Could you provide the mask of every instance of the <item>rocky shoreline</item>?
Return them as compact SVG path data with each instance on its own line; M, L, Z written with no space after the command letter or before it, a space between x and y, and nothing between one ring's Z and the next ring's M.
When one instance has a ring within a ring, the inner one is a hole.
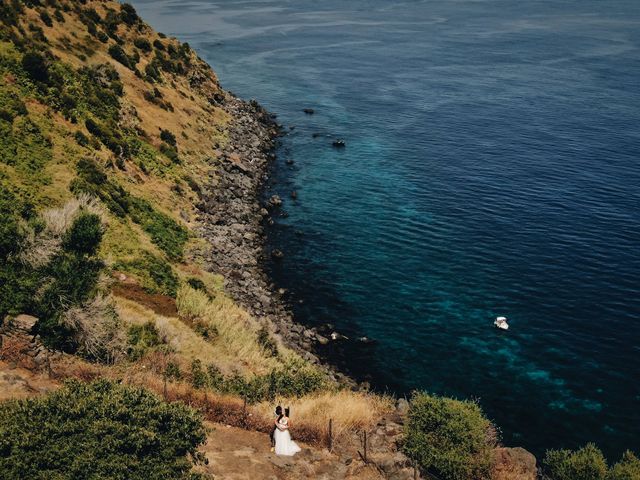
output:
M254 101L243 101L228 93L221 105L233 118L227 129L229 141L219 147L218 157L213 166L216 170L213 182L204 189L198 208L199 233L208 241L211 249L205 260L210 271L222 274L225 279L225 291L287 345L307 360L326 369L328 375L340 383L355 386L355 382L344 374L325 364L313 353L314 344L326 341L316 330L307 328L295 322L283 299L284 290L277 290L265 272L263 265L266 258L264 224L271 220L270 211L277 199L262 204L261 198L271 163L275 160L276 138L281 135L281 129L272 115Z

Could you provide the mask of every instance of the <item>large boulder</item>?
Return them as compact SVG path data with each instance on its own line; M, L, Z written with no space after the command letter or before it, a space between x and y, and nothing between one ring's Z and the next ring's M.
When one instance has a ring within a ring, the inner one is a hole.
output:
M520 447L512 448L501 447L494 450L494 471L492 476L493 480L536 480L537 476L537 469L535 456L526 450Z

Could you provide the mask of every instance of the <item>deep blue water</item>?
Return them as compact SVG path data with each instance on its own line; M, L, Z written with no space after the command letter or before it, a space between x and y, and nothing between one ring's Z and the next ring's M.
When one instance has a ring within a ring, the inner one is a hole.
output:
M461 397L478 397L487 414L502 427L504 443L522 445L539 454L545 447L575 447L593 440L615 459L628 447L640 452L640 2L633 0L568 0L564 1L436 0L429 1L337 0L165 1L138 0L133 2L152 25L189 43L213 66L225 87L246 98L256 98L294 130L283 138L271 191L283 196L287 213L270 232L270 242L286 252L285 260L271 268L278 285L289 288L297 318L312 325L329 322L352 339L365 335L377 341L369 346L350 341L322 352L377 388L405 393L415 388ZM491 327L495 315L508 315L512 329L505 334ZM348 143L344 150L333 149L330 141L338 136ZM313 116L301 112L306 106L317 110ZM288 199L295 188L298 200Z

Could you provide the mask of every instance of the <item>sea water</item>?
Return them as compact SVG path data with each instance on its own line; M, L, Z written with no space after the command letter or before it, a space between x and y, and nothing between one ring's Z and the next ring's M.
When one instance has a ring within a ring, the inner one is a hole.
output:
M132 3L153 26L191 44L215 69L224 87L245 98L254 98L276 114L286 128L267 195L280 194L286 211L269 231L269 247L283 249L286 258L269 266L276 283L290 290L289 299L299 320L314 326L329 323L350 339L328 345L321 353L376 389L408 394L413 388L461 398L475 398L502 430L505 444L525 446L538 454L548 447L576 447L595 440L614 459L627 447L640 451L640 4L635 0L502 1L498 0L333 0L163 1L137 0ZM508 316L511 328L506 333L491 325L497 315ZM338 137L347 143L342 150L330 145Z

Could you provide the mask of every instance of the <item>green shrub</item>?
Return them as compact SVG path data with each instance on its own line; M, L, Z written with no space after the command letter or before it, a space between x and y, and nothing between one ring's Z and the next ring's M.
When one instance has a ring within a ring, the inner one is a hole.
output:
M46 10L41 10L39 14L40 18L46 26L51 27L53 26L53 22L50 16Z
M180 159L176 148L165 143L162 143L160 147L160 152L164 155L175 164L179 164L180 163Z
M63 240L63 248L79 255L94 255L97 251L103 236L103 228L101 219L97 214L81 213L74 221L72 225L65 234Z
M209 364L207 367L207 385L211 388L218 391L222 390L224 382L224 377L219 368L214 364Z
M56 8L54 12L54 17L57 21L61 23L65 23L65 18L61 10L57 8Z
M15 255L20 252L27 233L24 226L32 217L32 208L15 195L5 184L0 183L0 324L7 314L15 315L29 310L33 300L34 294L39 285L40 277L36 271L17 259Z
M43 285L33 312L40 320L37 326L38 331L46 344L54 348L68 352L75 352L78 347L73 339L73 333L66 327L60 324L60 315L71 306L80 306L95 295L97 283L104 265L102 261L94 257L79 256L74 252L63 251L58 254L40 272L47 281Z
M495 430L492 424L484 415L478 404L472 401L463 401L417 392L412 396L405 426L405 438L403 449L408 456L418 462L421 468L427 471L433 470L447 480L478 480L490 478L491 456L496 443Z
M4 120L10 123L17 117L25 115L28 113L24 102L21 100L18 92L12 89L7 88L3 86L0 89L0 119Z
M142 325L133 325L129 328L128 335L128 357L135 361L143 357L148 351L164 344L154 323L148 322Z
M176 147L177 144L175 135L171 132L170 131L165 129L161 129L160 136L161 140L174 147Z
M146 78L150 83L161 83L162 79L160 71L158 67L158 63L154 59L154 61L149 62L145 68Z
M5 24L13 26L17 25L19 17L23 11L23 7L19 0L12 0L10 1L3 1L0 5L0 20Z
M22 67L27 74L36 82L46 83L49 77L48 72L48 66L44 56L39 53L34 51L30 51L23 56L22 63Z
M197 448L205 441L206 436L200 415L181 403L165 403L149 392L104 380L87 384L74 381L67 382L63 388L48 395L24 400L0 403L0 470L6 479L45 479L74 480L78 479L179 480L187 479L193 464L187 456L198 459Z
M271 337L267 328L263 326L259 331L257 337L257 341L263 348L268 355L274 357L278 356L278 350L276 344Z
M550 450L546 452L543 462L547 474L554 480L604 480L608 469L606 461L603 454L595 445L590 443L584 447L575 451L567 450Z
M106 33L101 30L98 30L96 33L96 38L102 43L108 43L109 39L109 37Z
M145 38L141 37L137 37L134 41L134 46L138 48L144 52L148 53L152 51L152 46L150 42Z
M155 41L154 39L153 45L156 49L161 51L165 51L165 47L163 43L160 40L156 39Z
M134 25L140 21L140 18L137 13L134 7L131 4L125 3L121 5L121 17L124 23L128 25Z
M192 278L187 279L187 284L193 288L193 289L202 291L206 293L207 293L207 289L205 283L201 280L197 278Z
M198 389L203 388L207 386L208 380L207 375L203 369L201 360L197 359L194 359L191 364L191 383L193 387Z
M183 377L179 366L177 362L173 361L169 361L166 366L164 374L167 379L172 380L179 380Z
M74 137L76 141L80 146L87 147L89 144L89 140L84 133L80 131L77 131L74 133Z
M630 451L626 451L619 462L613 465L606 476L606 480L640 480L640 459Z
M132 71L134 69L134 65L131 60L122 47L118 44L114 44L109 47L108 52L111 57Z
M291 360L265 375L257 375L247 380L237 372L227 377L223 376L215 365L209 365L207 370L209 379L208 384L211 388L221 392L245 396L250 404L268 400L272 400L278 396L293 397L299 397L325 388L326 381L322 373L315 368L301 361Z

